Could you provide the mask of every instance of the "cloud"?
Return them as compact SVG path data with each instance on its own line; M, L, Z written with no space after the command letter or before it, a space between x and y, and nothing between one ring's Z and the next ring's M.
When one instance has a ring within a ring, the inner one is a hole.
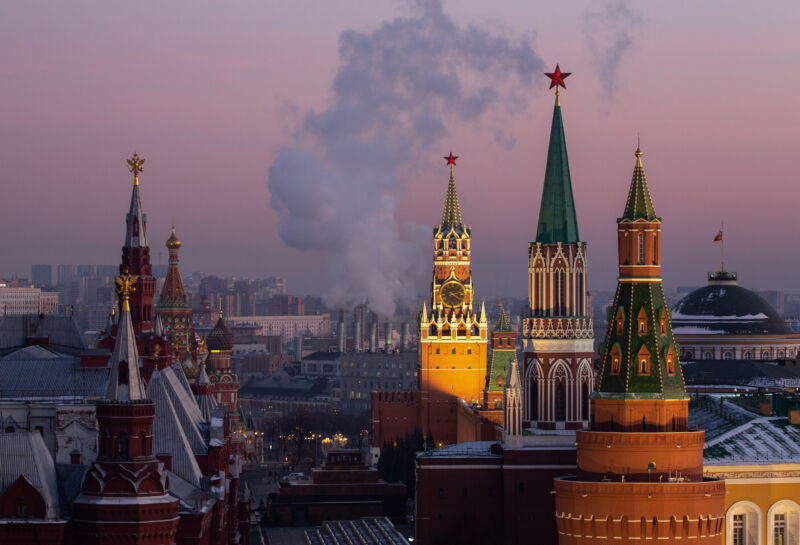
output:
M531 35L511 36L509 32L469 25L459 27L442 9L441 0L422 0L411 3L411 15L385 21L372 31L346 30L339 37L339 66L332 84L329 106L320 111L309 111L303 116L301 133L314 145L281 150L268 170L269 205L280 214L280 236L288 246L305 251L317 251L331 259L329 273L324 279L326 303L333 306L347 306L368 298L373 311L389 316L394 313L396 300L415 295L428 261L416 235L420 229L399 226L395 217L396 197L405 189L400 168L414 162L415 157L431 153L430 148L448 134L448 126L454 122L482 120L491 111L505 117L527 106L518 89L531 84L532 76L545 68L533 48ZM500 140L507 146L513 146L513 135L504 133Z
M633 43L633 34L637 26L642 22L642 18L634 12L623 2L605 4L603 9L596 11L588 9L584 16L584 30L587 46L595 61L596 68L607 98L612 99L622 59Z

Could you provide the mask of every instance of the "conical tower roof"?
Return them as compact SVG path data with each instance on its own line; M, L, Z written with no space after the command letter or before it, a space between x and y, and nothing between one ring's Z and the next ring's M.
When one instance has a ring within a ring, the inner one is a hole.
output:
M633 174L632 180L622 219L634 221L638 219L643 219L649 221L660 219L656 215L647 183L641 159L642 153L638 146L635 155L637 159Z
M521 382L519 375L518 364L515 357L510 363L508 373L506 384L506 388L520 388Z
M445 226L457 228L462 227L462 220L460 206L456 189L453 170L451 169L447 193L444 206L442 222L443 229Z
M497 323L495 327L494 331L508 332L512 331L509 320L508 320L507 316L503 307L501 307L501 313Z
M171 235L166 244L170 252L169 266L167 272L158 302L157 309L190 309L178 265L178 250L180 246L180 241L176 238L174 226Z
M126 237L123 246L132 248L147 247L146 232L146 216L142 210L138 173L142 171L141 165L144 163L144 159L139 158L138 154L134 154L133 158L128 161L130 170L134 175L134 180L129 211L126 217Z
M556 103L553 116L547 159L545 176L536 237L536 242L550 244L561 242L567 244L575 243L580 240L572 188L566 144L560 104Z
M216 351L227 351L232 350L234 338L224 321L221 311L219 318L215 326L206 338L206 343L209 350Z
M106 392L106 399L117 401L130 401L146 399L145 390L139 368L139 356L130 313L129 298L137 277L128 275L116 278L118 292L122 300L122 309L114 349L109 364L110 370Z

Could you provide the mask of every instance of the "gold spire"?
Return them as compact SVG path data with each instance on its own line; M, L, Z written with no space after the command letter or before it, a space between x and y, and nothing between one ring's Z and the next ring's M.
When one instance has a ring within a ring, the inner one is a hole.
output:
M560 108L560 93L558 87L556 87L555 100L555 106L559 106Z
M143 166L142 166L146 159L139 158L138 154L135 152L132 158L127 160L128 168L130 172L134 174L134 185L139 186L138 174L143 171Z
M222 303L222 299L220 296L219 301L219 318L222 319L223 317Z
M640 141L638 137L637 138L637 148L635 154L637 158L637 160L636 167L643 168L641 158L643 154L640 148Z
M130 295L135 292L135 284L138 280L138 276L130 275L126 269L121 276L117 276L115 279L116 285L116 291L118 295L122 300L121 312L130 312L130 307L129 303Z

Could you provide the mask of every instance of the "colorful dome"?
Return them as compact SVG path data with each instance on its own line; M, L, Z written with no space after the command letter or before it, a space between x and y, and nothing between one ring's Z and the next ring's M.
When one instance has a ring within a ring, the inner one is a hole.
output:
M171 234L166 243L166 247L171 250L172 249L179 249L181 245L181 242L176 235L174 226L173 225Z
M233 344L233 336L223 320L222 316L221 316L213 329L206 338L206 344L208 349L212 351L228 351L232 350Z

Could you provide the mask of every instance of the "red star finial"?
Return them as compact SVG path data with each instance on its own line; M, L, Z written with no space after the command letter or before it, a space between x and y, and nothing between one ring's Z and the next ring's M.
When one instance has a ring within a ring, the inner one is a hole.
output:
M572 73L561 73L558 63L555 70L553 73L545 73L551 80L550 89L560 86L566 89L564 79Z
M456 165L456 161L458 158L458 156L454 156L451 151L448 156L444 156L443 158L448 162L446 163L449 167L450 165L454 166Z

